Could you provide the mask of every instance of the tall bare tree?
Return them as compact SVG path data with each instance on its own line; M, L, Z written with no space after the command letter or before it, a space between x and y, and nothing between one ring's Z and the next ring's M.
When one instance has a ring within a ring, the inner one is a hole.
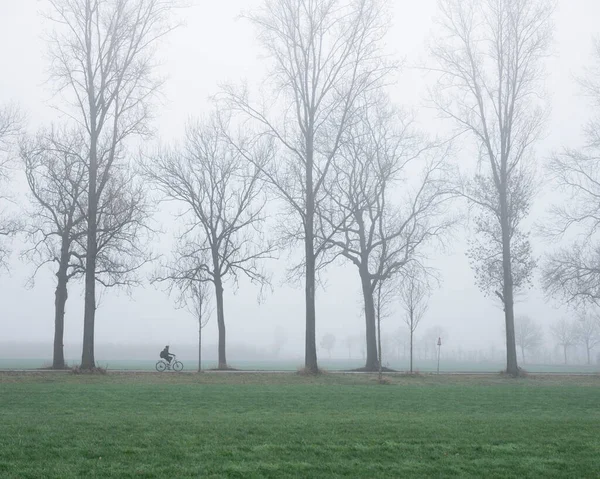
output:
M597 314L593 314L589 312L582 312L580 315L575 325L575 338L579 344L583 345L586 351L587 365L591 364L591 352L596 346L600 344L600 318Z
M334 258L341 255L357 267L361 282L365 315L367 356L365 369L375 371L378 367L376 323L376 302L374 298L380 282L393 278L410 262L419 261L423 256L423 249L433 240L439 239L453 225L453 219L446 214L449 195L446 179L447 165L445 151L427 147L424 141L410 131L410 118L393 108L384 97L375 98L368 96L356 110L357 118L348 130L324 187L325 196L320 204L317 236Z
M176 260L183 269L174 273L176 277L185 278L204 277L214 284L219 336L218 355L219 369L226 369L226 335L224 305L224 284L229 278L236 282L241 273L257 284L264 285L270 280L261 267L262 260L273 257L274 245L263 236L264 210L267 198L260 182L262 166L272 153L268 144L258 141L248 145L248 138L237 138L233 147L227 118L214 115L207 121L190 125L187 130L185 144L177 150L159 152L156 156L145 162L144 171L147 178L154 183L167 199L179 202L187 209L182 215L186 222L185 229L178 239L179 249ZM240 152L240 148L252 156L254 162L248 162Z
M315 236L315 229L318 205L323 195L323 186L340 147L343 135L352 119L356 101L359 96L379 86L393 67L385 63L380 46L387 30L384 2L380 0L266 0L262 10L247 16L259 31L259 37L271 60L270 97L260 106L250 102L247 92L227 87L225 97L230 107L245 114L259 125L265 134L276 140L281 147L276 161L265 167L265 177L289 207L288 216L296 215L300 221L288 222L287 237L295 241L302 239L304 245L304 258L302 266L304 271L306 315L305 366L307 371L317 372L315 289L316 275L323 247ZM277 107L277 114L270 110L267 106Z
M55 327L53 368L64 368L63 340L65 308L68 296L68 283L72 278L85 276L85 259L87 231L87 161L89 152L85 133L80 129L56 128L49 131L42 131L32 138L24 138L20 145L20 155L24 165L26 179L32 198L33 208L28 217L28 232L33 245L24 255L37 266L33 277L42 266L51 263L56 264L57 284L55 294ZM126 169L114 167L98 203L97 234L96 281L105 287L128 286L140 282L136 271L151 258L146 247L147 220L151 212L143 187L128 175Z
M525 363L525 352L530 351L540 346L542 342L543 335L541 326L528 316L519 316L515 318L515 338L516 344L521 350L523 363Z
M568 352L568 348L574 345L576 341L576 325L572 322L565 319L561 319L554 324L551 328L551 331L558 345L563 348L564 360L564 364L566 365L568 361L567 352Z
M88 149L87 228L84 323L82 369L95 368L94 349L94 334L96 303L96 282L99 224L98 206L112 173L113 166L127 154L127 141L134 135L149 135L150 106L160 84L153 75L154 68L153 55L158 40L172 29L168 22L173 0L49 0L52 10L48 17L57 25L50 41L51 77L71 108L66 111L71 118L87 132L86 140Z
M5 210L5 203L11 201L6 190L6 184L9 178L9 167L10 159L9 152L22 126L23 118L16 106L10 104L8 105L0 105L0 267L7 267L7 257L10 251L6 239L14 236L19 231L19 223L16 218Z
M433 97L439 112L456 123L460 133L471 134L478 151L478 172L474 180L462 186L461 191L481 213L476 222L476 231L483 240L471 246L471 257L475 262L479 285L498 296L504 308L507 351L507 373L518 375L514 322L514 290L527 286L534 263L527 235L521 224L528 212L533 193L534 147L547 116L544 104L540 99L543 59L547 52L552 36L551 17L554 5L553 0L440 0L442 31L432 51L440 76Z
M590 303L600 304L600 208L598 201L600 193L600 38L595 43L595 57L593 65L579 82L590 99L595 114L585 127L586 143L581 149L566 149L553 156L549 169L553 179L553 187L568 197L550 209L550 221L543 227L543 231L554 244L566 238L566 243L549 254L544 262L543 269L543 286L548 293L576 306L585 306Z
M428 302L430 295L430 286L422 269L411 265L403 274L399 295L400 302L405 314L404 320L409 330L410 340L410 372L413 373L414 334L426 312L428 307Z

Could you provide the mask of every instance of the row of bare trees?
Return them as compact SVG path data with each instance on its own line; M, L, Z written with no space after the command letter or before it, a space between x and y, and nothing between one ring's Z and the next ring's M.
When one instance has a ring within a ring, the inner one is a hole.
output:
M543 62L552 39L552 0L439 0L442 31L431 50L437 78L431 97L440 115L458 125L453 137L470 138L477 165L475 172L450 168L451 142L431 141L418 132L411 115L395 106L386 93L398 66L384 52L390 7L382 0L266 0L262 8L245 16L256 28L271 67L260 96L246 86L226 85L216 97L215 112L189 124L183 144L144 153L139 163L131 152L133 138L150 138L153 101L162 83L154 74L154 52L160 39L172 30L173 0L51 0L51 78L67 121L21 140L20 152L33 202L26 229L34 246L28 253L39 265L56 264L55 367L65 366L62 351L63 321L69 281L79 276L85 280L85 296L82 368L93 369L96 286L132 285L139 281L139 269L154 257L149 251L151 200L175 201L181 208L175 250L152 278L178 290L180 304L191 307L200 320L199 336L206 318L207 284L213 285L219 335L219 368L227 368L224 290L243 276L262 287L270 283L263 263L283 247L303 243L303 260L291 268L291 276L303 276L305 291L305 369L318 372L315 304L319 269L342 259L355 265L360 279L365 318L366 370L381 367L380 322L391 302L401 298L412 334L423 314L433 272L425 267L427 247L445 238L458 219L448 211L451 198L467 199L475 227L469 250L478 285L501 301L505 318L508 374L518 375L514 305L515 294L530 285L535 262L525 223L537 186L535 148L547 114L542 89ZM573 194L574 202L553 211L556 222L547 234L564 235L572 226L582 226L584 238L551 256L543 268L546 291L572 301L597 301L600 297L595 236L597 221L598 119L588 126L589 145L581 152L567 150L554 158L552 170L560 185ZM18 115L9 109L0 111L0 149L17 133ZM592 71L582 83L600 106L600 88ZM276 201L281 205L277 236L266 229ZM0 236L16 233L16 224L1 217Z

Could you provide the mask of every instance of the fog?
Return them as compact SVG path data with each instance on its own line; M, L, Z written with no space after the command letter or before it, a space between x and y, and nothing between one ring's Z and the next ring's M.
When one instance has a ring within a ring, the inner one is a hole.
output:
M251 88L258 86L265 73L264 53L249 22L237 17L242 11L263 3L259 0L229 0L225 2L195 2L190 7L177 11L184 23L165 40L158 54L161 75L166 79L154 124L157 139L168 144L182 137L187 119L208 113L211 99L223 84L247 81ZM275 357L297 358L300 365L304 352L304 286L284 283L286 269L293 261L288 251L281 251L277 260L268 261L264 267L273 272L272 287L260 297L258 288L245 280L225 286L225 313L229 354L233 360ZM148 284L127 291L115 289L102 290L96 317L97 357L100 363L107 359L152 357L165 344L193 359L199 325L186 309L177 309L175 299L159 287ZM461 226L445 250L437 248L430 252L428 264L439 271L441 283L432 296L428 310L416 334L418 338L436 326L444 330L444 350L496 351L500 358L504 343L504 314L498 301L479 292L465 252L469 230ZM556 29L545 82L552 110L545 134L536 147L540 170L552 151L564 146L577 147L583 143L582 128L590 117L589 103L581 94L575 78L591 60L593 37L599 34L600 3L596 0L559 0L554 17ZM44 0L0 1L0 103L16 102L27 115L28 132L60 119L52 89L47 82L48 61L44 33L50 26L40 13L49 7ZM52 267L41 269L33 286L26 286L34 268L19 256L28 246L20 236L13 243L8 272L0 271L0 346L0 358L51 358L54 326L54 279ZM397 0L386 47L405 65L389 91L395 102L415 110L420 128L432 135L448 133L449 127L438 120L426 100L432 78L420 66L428 64L428 45L435 31L433 20L437 13L436 0ZM334 263L321 273L321 286L317 293L317 344L327 332L337 337L331 357L346 358L349 354L344 342L350 336L364 336L364 322L359 277L354 266ZM537 273L532 288L517 298L515 316L527 315L543 325L545 348L556 351L549 327L555 321L573 314L543 294ZM81 282L71 284L65 320L66 358L73 359L80 357L83 328L83 295ZM155 219L163 231L156 246L157 253L168 255L176 227L172 209L163 205ZM550 184L535 198L528 224L543 222L553 194ZM206 358L214 358L218 331L213 317L203 332ZM26 187L22 171L16 167L10 185L19 205L26 201ZM400 307L381 325L387 336L406 328ZM458 149L454 161L461 165L473 165L468 148ZM533 235L534 255L541 256L549 246ZM319 357L325 359L329 354L320 348ZM358 346L352 357L361 358ZM154 266L147 266L146 273L150 276ZM281 350L275 354L277 343L281 343Z

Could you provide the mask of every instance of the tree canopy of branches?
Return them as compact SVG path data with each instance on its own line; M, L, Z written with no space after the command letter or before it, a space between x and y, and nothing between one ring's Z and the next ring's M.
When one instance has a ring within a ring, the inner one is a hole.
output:
M520 224L527 215L534 191L533 174L533 148L538 138L546 116L540 97L543 59L547 52L552 36L551 14L554 6L552 0L440 0L442 33L432 51L440 76L434 95L434 101L441 115L454 121L461 133L471 134L478 151L478 172L473 180L459 186L463 194L479 212L475 229L480 239L472 245L470 253L479 285L499 297L504 307L507 345L507 373L518 375L514 325L514 291L528 285L534 263L527 235Z
M569 199L553 206L551 210L551 221L544 229L552 241L558 241L572 232L574 237L569 238L568 244L558 248L547 257L543 267L543 286L548 293L561 299L565 302L580 306L591 303L600 304L600 207L598 201L600 197L600 112L600 39L595 42L595 64L579 82L592 102L595 113L585 129L587 141L582 149L565 149L558 154L554 155L550 164L550 169L557 191L568 195Z
M541 326L528 316L519 316L515 318L515 338L516 344L521 350L523 363L525 363L525 352L530 351L538 347L542 342L543 335Z
M5 210L5 203L9 201L5 186L9 176L9 162L10 160L9 151L22 126L23 119L17 108L13 105L0 105L0 267L7 267L7 257L10 251L6 240L16 234L19 229L19 222L9 213Z
M168 0L50 0L52 10L49 16L56 26L50 42L51 78L71 108L66 111L72 120L85 130L88 151L87 164L87 231L85 267L85 300L82 369L95 368L94 349L94 334L96 303L97 258L99 248L100 214L98 207L102 196L116 193L106 191L115 165L127 155L127 140L134 135L149 135L150 106L160 84L153 76L153 55L158 40L171 30L168 21L173 2Z
M317 271L323 246L317 239L315 232L318 205L322 198L324 184L341 144L342 137L352 119L355 103L362 94L379 86L393 67L385 63L381 48L381 42L387 30L383 2L379 0L266 0L263 9L247 17L258 29L260 38L271 60L270 93L268 105L278 109L279 114L274 113L265 105L255 105L250 102L247 92L227 87L224 96L229 106L255 122L265 134L272 138L281 146L276 162L265 166L265 176L273 189L289 208L288 217L296 216L300 221L286 221L286 237L293 241L303 240L306 317L305 366L306 371L317 372L315 289Z
M185 206L182 216L186 222L184 231L177 239L178 243L176 255L163 278L173 281L209 281L214 284L219 336L218 354L219 368L227 369L225 319L223 294L225 281L230 278L236 282L240 273L261 286L270 281L261 268L261 261L271 257L274 250L273 243L263 237L264 211L266 197L260 181L261 166L272 153L269 145L261 142L251 142L246 138L236 138L234 142L254 157L249 163L232 142L228 119L213 115L207 122L193 124L188 127L184 145L178 149L160 152L144 164L145 175L155 184L168 200L173 200Z
M440 239L453 223L447 212L448 192L446 178L446 153L433 148L429 151L421 151L423 140L410 131L411 120L391 106L385 98L367 97L356 111L356 119L348 130L324 187L326 195L320 204L318 237L334 256L344 257L357 267L360 276L364 305L367 347L366 370L376 370L378 366L376 327L376 302L374 298L380 283L395 277L408 263L422 259L424 247L434 239ZM395 194L394 189L404 191L402 195Z
M32 199L33 208L29 215L28 232L33 245L25 254L36 266L34 276L44 264L56 263L57 286L55 293L55 330L53 368L64 368L63 341L65 305L68 297L68 283L72 278L85 276L85 261L87 230L87 160L89 151L84 132L80 129L63 128L39 132L36 137L23 139L20 146L20 153ZM138 283L137 270L150 258L144 240L147 229L146 225L150 212L144 189L129 176L126 169L114 167L98 204L97 233L96 281L106 287L127 286Z
M400 303L405 312L404 320L409 330L410 338L410 372L413 373L413 364L414 334L426 312L428 308L428 302L430 295L430 287L423 269L413 265L404 272L403 275L399 295Z

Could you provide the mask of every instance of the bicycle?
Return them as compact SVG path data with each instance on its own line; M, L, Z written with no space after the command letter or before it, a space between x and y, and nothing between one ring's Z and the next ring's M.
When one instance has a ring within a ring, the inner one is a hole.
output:
M170 363L166 359L161 359L157 362L155 367L158 372L162 372L166 370L173 370L179 372L183 370L183 365L180 361L176 360L176 355L172 355L172 359Z

